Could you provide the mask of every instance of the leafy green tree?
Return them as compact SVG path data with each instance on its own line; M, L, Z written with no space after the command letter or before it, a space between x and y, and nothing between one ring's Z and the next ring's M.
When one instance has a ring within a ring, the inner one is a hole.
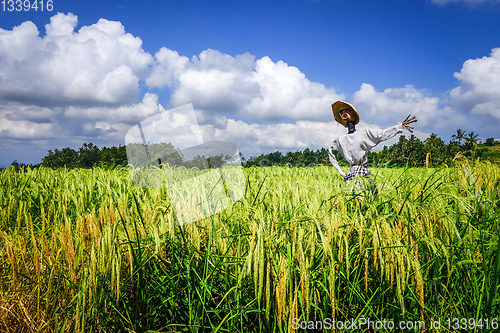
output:
M423 149L424 145L420 139L413 135L411 135L408 141L407 146L408 164L411 166L419 166L423 164L425 160L425 156L423 152Z
M280 164L282 155L280 151L276 151L276 152L271 153L267 155L268 165L276 165Z
M86 144L88 143L84 143L78 152L79 157L78 159L77 166L85 168L89 168L100 162L100 153L101 153L98 147L92 143Z
M445 143L434 133L432 133L429 138L424 141L424 145L422 151L424 155L430 154L430 159L431 165L439 165L446 160L446 156L443 154L444 152Z
M442 148L444 145L444 143L441 138L440 138L436 135L438 134L432 133L429 138L427 138L424 142L424 144L427 144L434 148Z
M492 138L487 138L485 144L485 145L489 146L493 146L495 142L495 139L491 137Z
M53 153L50 149L47 156L43 158L42 163L44 165L53 168L67 167L71 168L74 167L78 159L78 153L69 147L68 147L61 150L55 149Z

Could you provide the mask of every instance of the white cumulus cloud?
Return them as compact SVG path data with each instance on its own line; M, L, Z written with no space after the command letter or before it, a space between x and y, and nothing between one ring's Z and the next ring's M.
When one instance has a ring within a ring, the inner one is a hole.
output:
M162 47L155 55L155 64L151 74L146 80L146 84L151 87L163 88L166 86L171 86L175 84L180 74L189 63L189 59L185 56L180 56L177 52L164 47Z
M251 155L256 156L262 153L272 152L277 150L284 151L289 151L302 150L306 148L315 149L326 148L331 140L336 136L338 127L340 129L335 122L326 122L298 121L294 123L263 124L249 123L239 120L227 119L227 126L223 129L219 129L209 125L201 126L203 136L207 140L216 140L229 141L235 143L243 154L247 157Z
M155 56L156 62L151 75L145 82L152 87L172 86L171 104L175 106L192 102L198 110L237 115L248 119L273 120L285 119L326 120L330 116L328 112L331 104L337 100L346 98L343 94L337 94L334 88L327 88L322 84L308 80L298 68L289 65L282 61L274 62L267 56L256 60L254 56L247 53L235 57L210 49L203 51L199 56L195 56L190 60L184 56L180 56L177 52L162 48Z
M30 107L13 104L11 105L4 105L0 106L0 138L4 140L9 138L14 139L44 139L54 137L54 131L58 128L54 124L44 121L54 115L54 111L46 108L34 107ZM40 118L42 114L47 118Z
M363 83L360 89L353 94L353 103L360 115L360 118L370 122L388 126L402 121L410 114L417 117L418 122L413 124L414 128L426 132L430 132L447 127L457 128L467 122L466 118L457 114L454 110L449 107L439 108L440 98L428 96L423 92L416 89L412 86L408 85L403 88L388 88L383 91L377 91L371 84Z
M144 79L149 75L149 66L153 61L153 57L142 49L142 40L126 32L121 23L102 19L90 26L84 26L77 32L73 31L78 23L76 15L59 13L51 18L50 23L46 25L46 35L41 37L38 29L30 20L10 30L0 29L0 99L40 105L57 105L74 103L93 104L120 104L135 98L139 91L139 80Z
M465 62L460 72L457 72L453 75L460 81L460 85L450 91L450 99L456 108L469 112L474 115L490 115L500 120L500 48L494 48L490 55L476 59L470 59Z
M146 93L143 98L142 102L135 104L127 104L117 107L88 107L72 106L68 107L64 113L66 118L94 121L107 121L113 123L122 123L132 125L137 123L152 115L165 110L163 106L158 103L158 95L150 93Z
M314 150L328 147L330 142L338 136L346 134L348 130L334 121L321 122L309 121L297 121L293 123L264 124L248 123L241 120L227 119L227 127L222 129L209 125L201 126L203 137L207 140L218 140L234 142L245 156L257 156L261 154L273 152L277 150L283 152L301 150L308 148ZM374 128L381 128L380 126L361 121L356 127L358 131L367 127ZM372 150L376 151L382 149L384 145L390 145L398 141L398 136L381 144ZM423 140L430 134L421 131L415 131L414 135ZM409 136L409 131L402 134Z

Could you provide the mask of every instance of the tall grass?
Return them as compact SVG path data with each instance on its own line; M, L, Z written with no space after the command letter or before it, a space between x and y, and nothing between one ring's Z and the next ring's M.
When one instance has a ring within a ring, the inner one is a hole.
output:
M461 160L456 167L432 169L373 169L379 195L347 186L332 167L298 168L273 167L245 169L246 191L243 199L221 213L183 226L177 224L166 188L141 188L133 185L127 169L97 170L5 169L0 174L0 331L7 332L143 332L150 330L162 332L293 332L293 320L352 319L369 317L373 320L427 320L442 318L491 318L499 316L500 234L500 167L490 164Z

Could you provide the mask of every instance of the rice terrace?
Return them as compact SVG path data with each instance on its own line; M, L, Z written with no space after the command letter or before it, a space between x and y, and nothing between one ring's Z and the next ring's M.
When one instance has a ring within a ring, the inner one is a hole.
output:
M331 166L298 167L278 166L243 168L246 185L244 196L236 204L217 214L185 225L177 225L165 188L143 188L133 185L128 167L87 168L10 167L0 172L1 267L0 324L1 332L257 332L334 331L339 326L326 327L327 322L360 323L369 319L373 327L361 326L357 331L373 331L374 321L426 323L426 329L416 326L405 331L495 331L500 310L499 282L500 262L500 166L489 161L471 160L458 156L452 166L429 167L373 168L379 193L374 196L368 191L350 191ZM430 323L439 321L440 327L429 328ZM398 331L386 327L377 331Z

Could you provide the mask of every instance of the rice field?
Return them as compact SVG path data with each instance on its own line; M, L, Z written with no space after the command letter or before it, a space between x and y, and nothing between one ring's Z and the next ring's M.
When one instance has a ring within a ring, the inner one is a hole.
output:
M281 332L304 331L298 322L314 323L328 318L343 321L368 318L372 320L441 321L440 330L416 329L406 331L458 331L445 325L446 318L489 319L500 318L500 167L486 162L471 163L463 160L453 167L394 169L372 169L378 189L377 195L346 186L333 167L322 166L305 168L272 167L244 169L246 188L243 198L221 213L181 226L177 224L166 188L142 188L133 184L128 169L24 169L17 171L12 167L0 172L0 332Z

